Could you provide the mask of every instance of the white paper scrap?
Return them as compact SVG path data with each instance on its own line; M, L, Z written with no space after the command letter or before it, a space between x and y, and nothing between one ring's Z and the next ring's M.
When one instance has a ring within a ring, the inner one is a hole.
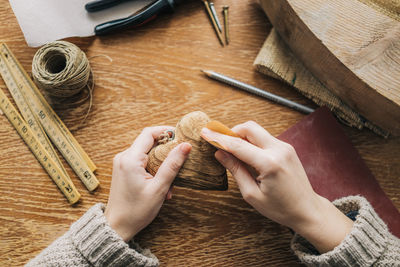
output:
M99 24L108 21L129 16L151 3L153 0L144 0L128 1L111 8L89 14L84 8L85 4L92 0L10 0L10 3L16 17L24 35L25 39L29 46L37 47L52 41L75 36L84 37L94 35L94 27Z

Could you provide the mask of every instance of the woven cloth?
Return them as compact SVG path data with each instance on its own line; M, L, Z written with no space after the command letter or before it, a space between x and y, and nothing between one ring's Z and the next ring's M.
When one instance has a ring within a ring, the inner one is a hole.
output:
M398 0L358 0L361 2L373 8L379 12L398 21L400 21L400 1Z
M334 94L312 75L296 57L294 56L289 48L279 36L276 31L272 29L264 44L254 62L255 68L260 72L273 78L278 79L290 85L307 97L313 101L318 105L328 107L339 119L343 124L360 129L366 128L370 129L377 134L384 137L388 137L389 133L366 119L352 109L338 97Z

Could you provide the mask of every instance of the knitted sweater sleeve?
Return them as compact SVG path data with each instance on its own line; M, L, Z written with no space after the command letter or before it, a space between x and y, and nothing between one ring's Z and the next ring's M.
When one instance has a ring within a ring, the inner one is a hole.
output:
M321 254L307 241L296 233L293 238L291 244L292 249L302 262L309 266L395 266L400 265L400 240L391 234L385 224L379 217L370 204L365 198L358 196L351 196L336 200L332 203L340 210L346 214L353 211L358 211L353 227L351 231L340 244L331 251Z
M96 204L83 215L79 220L74 223L66 233L55 241L35 258L28 262L26 266L127 266L140 266L149 267L158 266L158 259L148 250L144 250L137 244L132 241L128 244L124 242L120 236L110 227L104 215L104 204Z

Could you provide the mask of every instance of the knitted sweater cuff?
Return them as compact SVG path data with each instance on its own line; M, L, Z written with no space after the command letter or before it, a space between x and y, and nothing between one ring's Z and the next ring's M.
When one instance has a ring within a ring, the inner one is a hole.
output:
M345 214L354 211L359 211L351 231L340 244L331 251L320 255L315 248L306 240L297 234L292 238L291 247L301 261L310 266L370 266L375 263L384 252L387 246L387 242L388 230L386 225L379 217L366 199L359 196L351 196L336 200L332 203Z
M86 259L94 266L158 266L158 261L156 257L147 250L141 249L136 243L132 242L128 244L110 227L104 215L104 210L105 208L103 204L96 204L90 209L76 222L71 226L70 230L72 241L75 246Z

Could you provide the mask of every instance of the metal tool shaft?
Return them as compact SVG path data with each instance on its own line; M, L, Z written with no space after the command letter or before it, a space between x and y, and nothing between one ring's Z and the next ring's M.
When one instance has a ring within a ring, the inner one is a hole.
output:
M215 7L213 2L209 2L210 9L214 18L218 28L220 32L222 32L222 28L219 20L218 17Z
M263 90L247 84L226 76L212 71L203 71L207 76L218 81L222 82L243 90L248 92L262 97L268 99L277 103L291 108L306 114L313 113L314 109L308 107L297 103L279 96Z
M216 33L219 40L222 46L224 46L223 38L222 37L221 33L218 29L216 22L210 8L209 4L210 3L207 0L203 1L204 4L209 17Z
M229 32L229 13L228 9L229 11L229 6L224 6L223 9L224 23L226 44L228 45L230 41Z

